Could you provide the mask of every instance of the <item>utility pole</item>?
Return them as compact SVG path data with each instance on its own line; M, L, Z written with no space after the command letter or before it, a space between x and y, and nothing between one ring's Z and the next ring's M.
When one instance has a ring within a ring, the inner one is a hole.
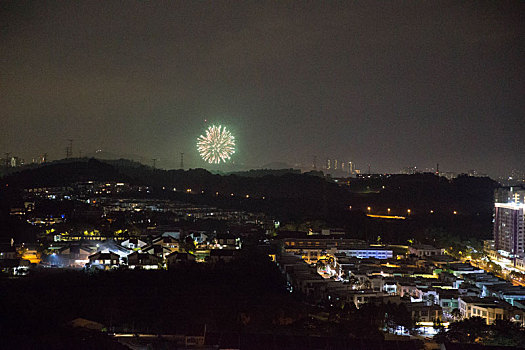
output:
M314 155L313 162L313 169L316 170L317 157L315 156Z
M153 169L156 169L156 164L157 158L154 158L152 159L153 163Z
M180 169L184 169L184 154L182 151L180 154Z

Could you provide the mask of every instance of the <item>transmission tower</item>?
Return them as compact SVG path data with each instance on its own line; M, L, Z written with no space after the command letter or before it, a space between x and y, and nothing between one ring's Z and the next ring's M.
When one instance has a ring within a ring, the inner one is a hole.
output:
M71 158L73 154L73 139L68 139L68 146L66 148L66 158Z

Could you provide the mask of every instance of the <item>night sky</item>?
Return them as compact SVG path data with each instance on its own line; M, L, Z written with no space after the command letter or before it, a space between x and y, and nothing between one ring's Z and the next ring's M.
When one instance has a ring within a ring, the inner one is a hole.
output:
M0 3L0 108L1 128L0 151L22 156L27 161L46 151L51 159L64 158L68 138L74 139L74 154L92 154L100 148L104 153L139 158L149 164L151 158L158 158L157 165L168 169L179 165L179 152L185 152L185 166L204 167L195 148L195 140L211 122L229 126L238 139L238 151L234 158L238 168L261 166L274 161L309 166L316 155L318 168L328 158L355 162L358 168L392 172L407 166L432 167L439 162L441 171L466 171L473 169L493 175L508 173L512 168L525 170L525 49L525 2L487 1L312 2L212 1L68 1L54 2L4 1Z

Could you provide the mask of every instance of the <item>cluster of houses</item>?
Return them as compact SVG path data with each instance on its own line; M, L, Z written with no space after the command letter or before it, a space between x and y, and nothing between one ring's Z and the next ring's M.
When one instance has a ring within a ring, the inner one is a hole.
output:
M165 269L171 266L196 262L206 262L210 263L229 262L235 258L242 247L241 239L231 234L207 234L203 232L193 232L185 234L181 231L165 232L152 239L130 238L118 241L112 238L101 241L92 241L88 240L76 241L56 242L47 247L48 254L41 254L35 249L17 247L13 244L5 244L0 246L0 271L10 275L25 275L31 266L37 266L56 268L79 268L108 270L123 267L131 269Z
M231 261L241 247L241 238L260 233L274 224L264 214L192 204L165 199L144 198L144 193L149 193L150 187L132 185L122 182L107 182L87 181L60 187L42 187L25 189L24 201L11 208L10 215L42 229L32 250L35 255L38 249L38 258L30 258L27 246L22 253L21 241L0 246L0 271L13 275L26 274L30 266L38 265L61 268L82 268L111 269L123 266L133 269L159 269L186 262L208 262ZM62 205L47 207L49 200L59 202L76 202L74 212L61 211ZM228 234L218 234L210 228L209 221L227 223ZM75 229L72 223L87 222L98 229L88 230ZM107 224L117 221L124 223L120 229L108 229ZM190 189L162 188L167 191L195 193Z
M265 215L258 213L251 213L240 210L218 208L205 205L198 205L165 199L143 198L143 193L150 193L150 188L146 186L137 186L122 182L106 182L89 181L74 183L69 186L59 187L42 187L25 189L24 196L24 202L17 206L12 208L10 214L24 219L29 223L36 226L50 226L66 222L69 218L63 213L59 213L43 215L35 213L35 204L42 199L61 201L77 201L90 205L83 209L77 208L75 215L91 218L111 217L121 214L161 213L173 217L175 221L183 219L205 219L226 220L232 222L255 223L260 224L266 220ZM164 191L181 192L193 194L202 193L191 189L163 188ZM142 223L144 218L138 215L136 220Z
M125 266L131 269L160 269L179 264L195 262L205 262L216 263L221 261L228 262L234 258L241 246L241 240L231 235L218 235L212 239L206 234L202 232L194 232L184 235L179 232L166 232L152 239L149 243L137 238L133 238L118 242L113 239L109 239L98 243L77 243L69 242L48 257L48 262L52 265L63 267L82 267L100 269L112 269Z
M318 239L314 238L291 238L281 240L281 254L277 256L277 264L287 280L290 291L298 291L311 302L320 304L351 303L358 308L367 303L404 303L423 332L432 333L431 329L435 322L443 322L446 326L450 321L477 316L484 318L489 325L497 319L509 319L525 326L525 287L516 286L469 264L457 261L442 250L431 246L417 245L405 248L405 254L396 254L400 247L378 246L370 246L361 241L335 238Z

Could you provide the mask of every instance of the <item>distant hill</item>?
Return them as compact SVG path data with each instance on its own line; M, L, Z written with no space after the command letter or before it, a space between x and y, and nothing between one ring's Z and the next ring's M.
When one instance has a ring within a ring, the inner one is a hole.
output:
M86 159L87 158L95 158L101 160L115 160L130 159L134 161L141 161L146 158L145 157L140 155L134 154L117 154L107 151L101 150L97 150L97 151L85 154Z
M301 174L301 170L297 169L291 169L293 168L287 169L267 169L263 168L265 169L254 169L246 171L233 172L229 173L228 174L240 176L245 177L260 177L269 175L278 176L279 176L287 174Z
M278 170L285 169L289 169L293 168L292 166L284 162L270 162L272 163L268 163L261 166L260 169L269 169Z
M176 170L157 169L124 159L114 160L75 159L49 163L36 168L25 169L0 179L0 207L7 208L4 198L16 199L16 191L26 188L45 186L63 186L82 181L115 181L151 186L151 192L148 196L243 210L266 213L277 219L287 222L305 222L320 220L333 227L343 227L357 237L366 239L380 235L393 241L407 242L405 238L419 235L424 238L429 227L444 230L454 236L486 238L490 236L493 204L493 191L499 184L488 178L462 176L450 181L432 174L400 175L379 178L347 179L336 184L332 179L323 177L321 173L302 174L292 170L256 170L226 175L213 174L204 169ZM407 220L391 222L364 217L369 206L371 213L386 214L389 207L391 214L407 216L408 208L412 212Z
M71 160L64 160L47 163L34 168L23 169L22 171L12 173L2 178L0 183L4 186L7 184L8 186L18 188L42 187L65 186L75 182L90 181L88 180L99 181L128 181L131 179L122 174L113 166L107 163L94 159L73 159Z

